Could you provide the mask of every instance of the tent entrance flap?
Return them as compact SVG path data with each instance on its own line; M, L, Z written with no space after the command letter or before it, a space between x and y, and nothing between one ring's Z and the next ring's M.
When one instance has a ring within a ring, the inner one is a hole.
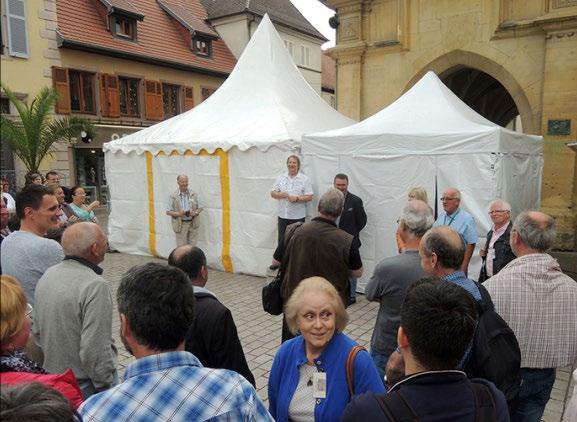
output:
M204 209L199 216L200 224L198 239L198 244L204 249L208 262L221 262L218 266L228 272L233 272L233 265L230 252L231 238L231 222L229 160L228 153L220 148L211 153L201 149L197 155L188 149L182 155L174 151L167 155L163 151L155 156L149 152L145 152L148 201L148 244L150 253L155 256L168 256L172 247L174 235L170 227L170 222L165 213L169 194L176 188L176 179L179 174L186 174L189 178L189 188L198 194L200 206ZM214 253L220 249L220 257ZM196 159L192 163L188 157ZM167 192L166 186L171 186Z

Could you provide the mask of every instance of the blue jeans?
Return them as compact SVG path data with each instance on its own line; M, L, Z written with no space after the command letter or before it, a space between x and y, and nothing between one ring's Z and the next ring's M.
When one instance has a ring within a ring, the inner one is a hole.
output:
M349 277L350 287L350 299L355 300L356 300L356 293L357 283L357 279L352 277Z
M554 368L544 369L522 368L521 373L522 380L517 407L511 415L511 422L540 422L551 393L556 376L556 372Z
M380 377L380 378L384 385L386 381L384 381L386 365L389 358L389 355L379 354L379 353L372 350L371 349L370 354L372 358Z

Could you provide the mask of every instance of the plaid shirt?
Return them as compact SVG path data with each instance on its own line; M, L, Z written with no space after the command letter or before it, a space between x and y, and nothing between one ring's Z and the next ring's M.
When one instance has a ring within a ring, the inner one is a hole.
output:
M571 364L577 359L577 283L562 272L556 260L547 254L530 254L518 258L510 262L496 275L487 280L484 285L492 296L496 310L515 332L522 355L521 368L556 368Z
M122 383L108 390L90 397L79 409L84 421L228 421L273 421L253 387L241 376L233 371L204 368L195 356L187 352L167 352L139 359L127 367Z

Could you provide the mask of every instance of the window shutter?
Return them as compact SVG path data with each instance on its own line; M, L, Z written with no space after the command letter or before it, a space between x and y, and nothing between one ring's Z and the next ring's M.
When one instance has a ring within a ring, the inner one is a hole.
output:
M151 120L162 120L164 116L163 104L162 95L162 87L160 82L145 80L145 115L146 119Z
M69 114L71 110L69 84L68 69L64 68L56 67L52 67L53 80L53 84L55 89L58 94L58 98L55 107L55 112L59 114Z
M100 74L100 90L101 112L103 117L120 117L119 91L118 84L118 80L115 75L105 74Z
M29 57L27 30L25 4L25 0L6 0L7 9L8 33L9 54L13 56L27 58Z
M184 111L190 110L194 107L193 94L193 87L187 87L185 86L183 90L184 92Z

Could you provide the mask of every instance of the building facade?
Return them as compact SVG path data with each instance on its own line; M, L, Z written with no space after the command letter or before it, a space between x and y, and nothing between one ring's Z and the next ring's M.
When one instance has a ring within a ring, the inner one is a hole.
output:
M526 133L542 135L544 139L544 168L541 203L542 210L556 217L558 232L557 248L575 249L577 220L577 156L565 144L577 138L577 0L439 0L435 1L413 0L322 0L325 4L335 10L338 27L336 46L328 52L337 62L337 109L353 119L364 119L390 104L424 75L429 70L434 70L452 90L471 107L488 119L503 126L516 126Z
M54 111L57 115L80 116L91 120L97 128L95 139L81 137L71 144L58 144L54 154L43 163L41 170L53 169L61 173L64 185L85 185L90 196L105 201L107 193L102 144L174 116L192 108L210 96L222 83L233 69L236 60L222 39L206 21L206 9L196 0L142 0L135 2L124 0L45 0L41 2L3 1L3 15L10 19L12 5L19 2L25 28L21 35L27 41L16 44L29 46L27 54L14 55L10 45L2 56L2 82L23 98L30 101L43 86L54 86L60 95ZM16 159L15 172L21 186L25 170ZM7 39L10 43L14 37L9 34ZM19 26L7 24L8 29Z

